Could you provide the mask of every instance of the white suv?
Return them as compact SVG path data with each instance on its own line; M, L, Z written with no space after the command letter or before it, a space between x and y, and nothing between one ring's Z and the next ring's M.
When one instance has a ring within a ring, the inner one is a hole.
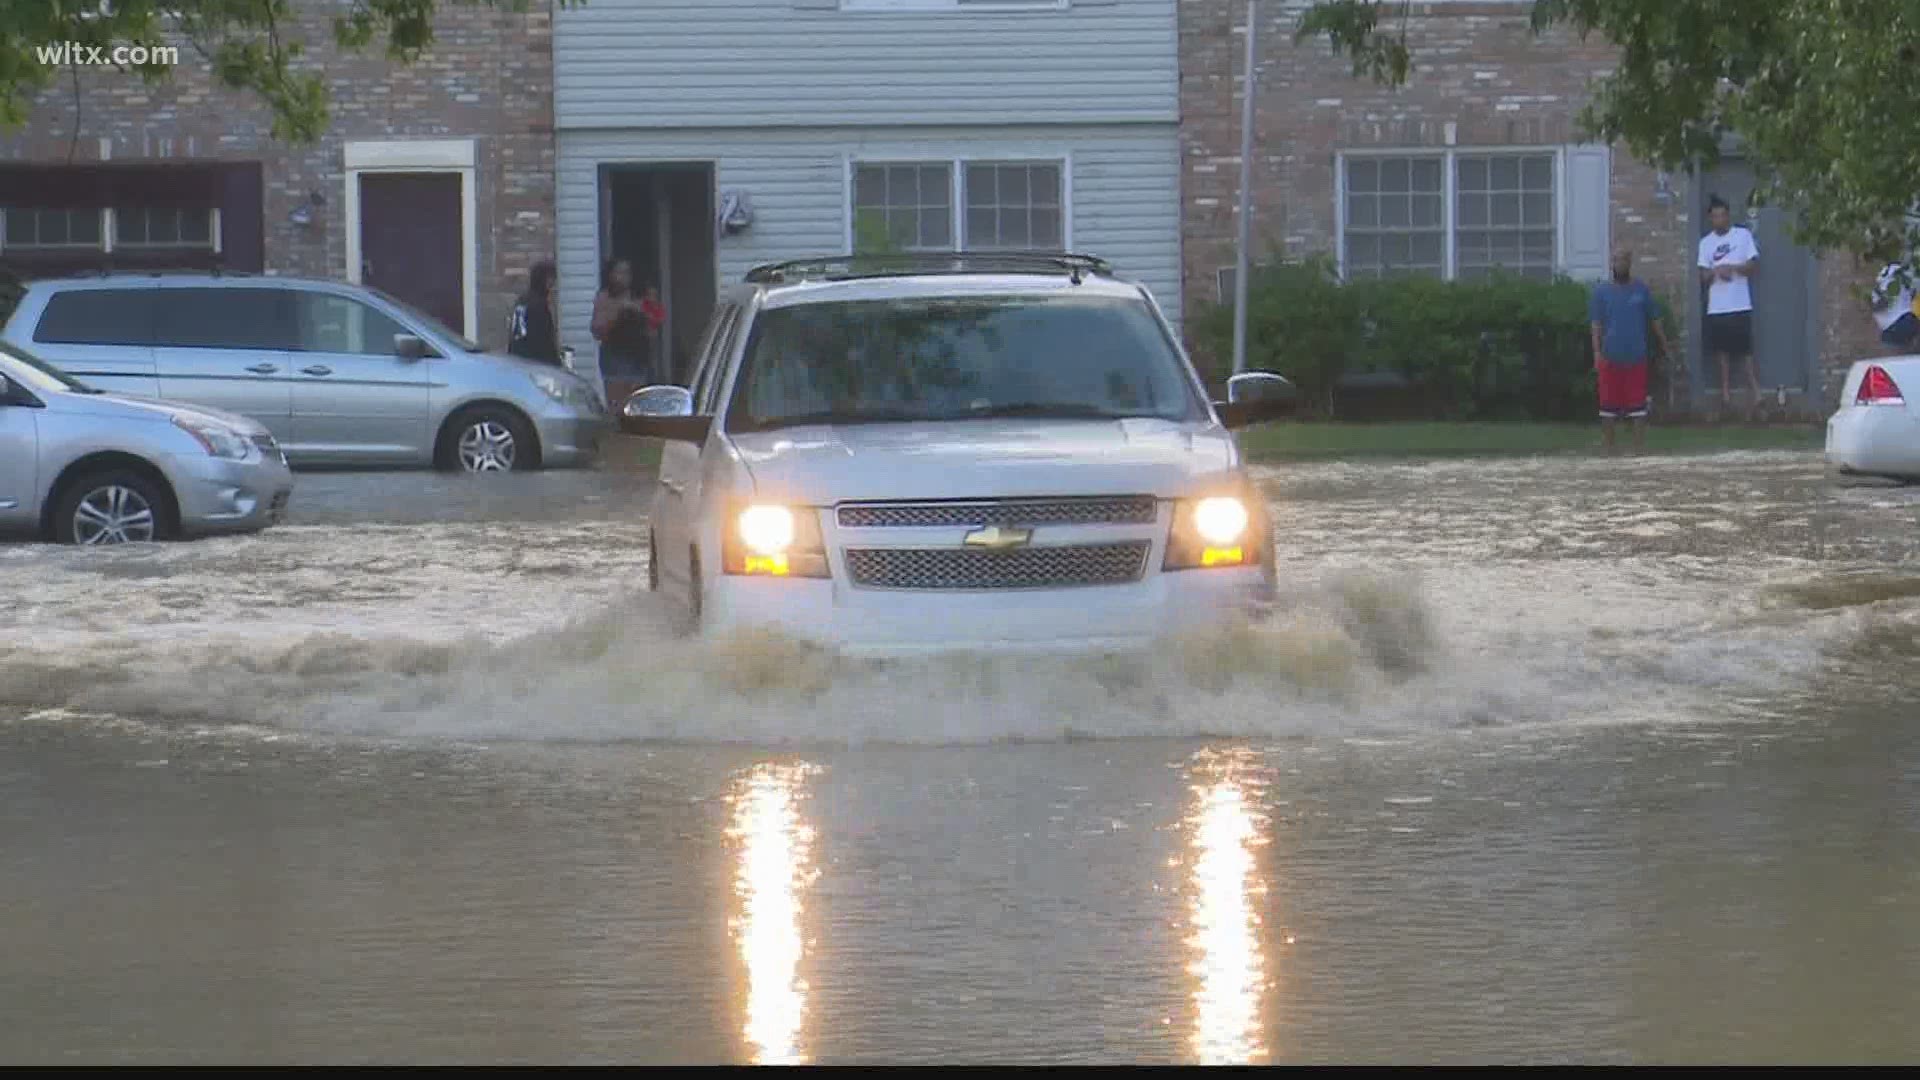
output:
M701 348L693 387L652 386L635 393L619 411L625 431L666 440L652 513L650 586L672 598L705 636L751 626L770 627L859 656L955 650L1099 650L1137 648L1180 626L1270 604L1276 577L1269 519L1230 430L1291 411L1294 387L1279 375L1253 372L1231 380L1227 403L1214 403L1147 289L1116 279L1098 258L1052 254L835 258L759 267L723 295Z

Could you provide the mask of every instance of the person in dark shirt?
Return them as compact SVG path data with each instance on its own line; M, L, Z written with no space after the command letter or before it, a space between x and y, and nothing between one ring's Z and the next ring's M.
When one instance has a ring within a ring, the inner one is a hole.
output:
M1589 315L1605 450L1614 453L1616 421L1625 417L1631 423L1635 451L1644 446L1644 425L1649 409L1650 335L1658 341L1663 355L1670 356L1659 303L1645 283L1632 276L1632 252L1622 248L1614 250L1611 262L1612 280L1596 284L1591 294Z
M519 299L512 313L508 349L515 356L556 366L563 366L554 310L557 273L552 261L542 261L531 269L529 288Z

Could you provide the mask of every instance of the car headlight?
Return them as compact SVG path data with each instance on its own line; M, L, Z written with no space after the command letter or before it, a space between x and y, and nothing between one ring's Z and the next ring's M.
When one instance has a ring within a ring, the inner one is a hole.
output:
M529 375L534 384L552 400L585 411L594 411L598 404L598 398L586 384L577 378L543 372L536 372Z
M724 522L722 540L722 569L727 575L826 578L829 572L817 511L811 508L795 508L774 504L751 504L734 507Z
M1243 538L1249 522L1249 516L1243 501L1230 497L1211 497L1199 501L1193 509L1193 524L1200 537L1209 544L1223 546L1234 544Z
M1167 570L1258 565L1260 560L1258 538L1246 500L1232 496L1215 496L1194 500L1181 501L1175 505L1165 564Z
M252 445L251 440L245 435L223 426L193 417L173 416L173 423L198 441L210 456L233 460L243 460L249 456Z

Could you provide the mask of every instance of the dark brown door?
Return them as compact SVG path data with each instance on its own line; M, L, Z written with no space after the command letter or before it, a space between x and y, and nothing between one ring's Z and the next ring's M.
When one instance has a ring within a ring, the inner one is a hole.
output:
M460 175L448 173L363 174L360 179L362 281L415 306L471 337L474 328L465 326L462 272L462 207Z

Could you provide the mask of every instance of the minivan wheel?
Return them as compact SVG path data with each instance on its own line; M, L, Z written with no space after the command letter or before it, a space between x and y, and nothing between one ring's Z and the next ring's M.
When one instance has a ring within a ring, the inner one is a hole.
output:
M67 487L53 511L54 538L57 542L87 546L107 546L165 540L168 534L165 496L154 482L134 471L110 470L84 475Z
M474 473L528 471L536 467L538 453L527 423L516 414L502 408L486 407L463 413L446 427L437 450L437 464L442 470Z

